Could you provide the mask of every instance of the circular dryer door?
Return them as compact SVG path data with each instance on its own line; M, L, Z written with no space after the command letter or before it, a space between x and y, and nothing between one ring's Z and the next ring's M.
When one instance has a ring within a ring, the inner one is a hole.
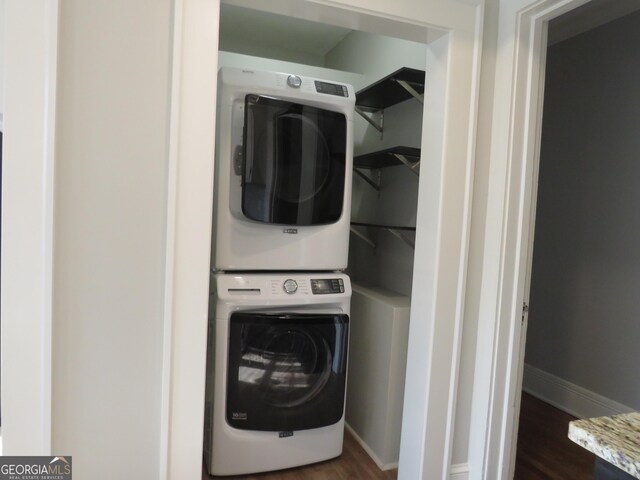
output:
M342 214L345 185L347 120L344 114L297 103L256 95L247 95L245 101L245 118L243 148L242 189L242 211L247 218L261 222L298 226L328 224L337 222Z
M308 429L334 424L342 418L344 406L348 328L348 317L344 315L271 315L251 313L236 313L231 316L229 346L229 360L227 376L227 422L234 427L253 430L283 431Z

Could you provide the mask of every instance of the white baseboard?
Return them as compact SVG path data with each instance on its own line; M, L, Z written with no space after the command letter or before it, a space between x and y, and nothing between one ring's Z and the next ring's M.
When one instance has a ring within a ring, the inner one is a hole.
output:
M398 468L398 462L384 464L371 449L345 421L345 427L381 470L389 470ZM468 480L469 476L469 469L468 464L464 463L465 464L456 464L451 466L450 476L450 480Z
M373 451L355 431L351 428L349 424L345 422L345 427L356 440L359 444L372 459L381 470L389 470L393 469L398 468L398 462L384 464Z
M455 464L451 466L450 475L450 480L468 480L469 476L469 467L467 463L462 464Z
M523 377L523 390L528 393L578 418L587 418L613 415L630 412L634 409L548 373L525 363Z
M381 470L389 470L398 468L398 464L397 462L386 464L383 463L371 449L345 421L345 427ZM468 464L464 463L465 464L456 464L451 466L450 475L450 480L468 480L469 476L469 469Z

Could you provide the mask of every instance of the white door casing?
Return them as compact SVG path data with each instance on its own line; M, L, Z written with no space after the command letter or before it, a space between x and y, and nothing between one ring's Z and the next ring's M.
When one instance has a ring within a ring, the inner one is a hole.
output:
M511 479L515 465L515 448L524 351L522 312L523 301L528 303L535 214L535 201L539 159L546 50L547 21L583 4L589 0L501 0L499 13L495 81L491 87L495 92L491 121L492 129L487 209L491 214L486 217L480 305L478 315L478 331L482 332L477 343L469 458L470 464L482 467L471 472L474 479Z
M52 328L54 195L54 170L58 13L59 1L20 0L6 3L4 7L5 20L4 53L4 86L5 90L4 109L2 216L2 417L3 455L49 455L51 451Z
M258 2L240 0L228 2L326 22L400 36L422 31L428 45L430 72L427 79L422 141L424 154L419 198L414 281L415 302L412 308L405 403L399 477L407 480L449 478L464 300L474 156L483 2L460 0L418 2L411 0L396 2L357 0L339 2L322 0ZM204 396L204 384L211 216L219 0L176 0L175 13L167 230L163 409L161 451L162 479L200 478Z
M204 392L206 352L210 238L212 214L212 199L218 37L220 0L175 0L172 61L167 196L167 235L166 242L163 369L160 441L160 479L200 479L202 474L202 448L204 417Z

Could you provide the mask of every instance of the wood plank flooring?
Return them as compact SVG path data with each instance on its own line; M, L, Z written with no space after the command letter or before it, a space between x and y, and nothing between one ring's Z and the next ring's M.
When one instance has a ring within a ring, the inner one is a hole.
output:
M572 442L567 438L568 426L573 417L523 392L514 480L592 480L595 456ZM210 477L203 468L202 480L347 480L397 480L397 470L381 471L352 436L346 432L343 455L339 458L303 467L268 473L229 477Z
M586 450L569 440L567 436L569 422L576 418L550 405L527 394L523 393L521 406L515 475L514 480L592 480L595 460L595 456Z

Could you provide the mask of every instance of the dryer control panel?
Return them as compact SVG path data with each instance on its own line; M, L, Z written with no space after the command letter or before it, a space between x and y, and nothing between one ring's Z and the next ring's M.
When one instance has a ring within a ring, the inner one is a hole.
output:
M342 278L324 278L322 279L311 279L311 288L313 294L322 294L345 293L344 282Z
M327 94L345 97L349 97L347 85L334 84L326 82L316 80L314 81L316 90L319 93Z

